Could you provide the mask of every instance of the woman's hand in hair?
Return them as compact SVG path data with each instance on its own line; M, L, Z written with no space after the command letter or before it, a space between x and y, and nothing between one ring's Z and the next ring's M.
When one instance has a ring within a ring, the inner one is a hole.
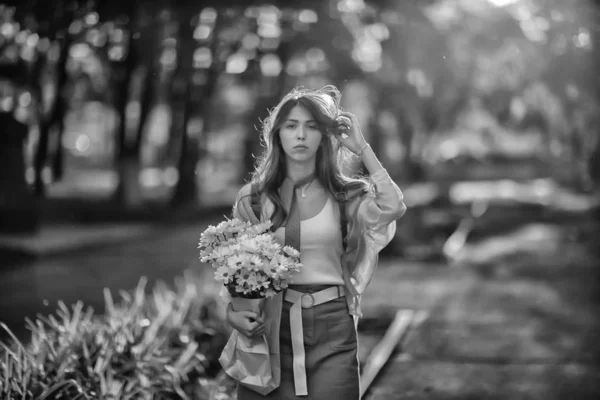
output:
M354 114L347 112L343 112L337 117L333 131L336 138L349 150L355 154L359 154L361 150L367 143L364 137L357 118Z

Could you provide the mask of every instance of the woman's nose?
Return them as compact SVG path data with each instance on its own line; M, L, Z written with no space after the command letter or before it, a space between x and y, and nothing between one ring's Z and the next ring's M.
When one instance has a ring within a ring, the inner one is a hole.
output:
M297 130L297 137L300 139L305 139L306 135L306 127L302 126L299 126Z

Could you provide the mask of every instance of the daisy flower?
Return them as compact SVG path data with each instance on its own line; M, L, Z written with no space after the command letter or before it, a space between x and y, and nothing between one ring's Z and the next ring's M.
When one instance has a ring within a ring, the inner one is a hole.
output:
M233 278L228 267L224 266L223 266L216 268L215 275L215 279L221 281L226 284L230 282Z
M244 255L240 254L233 254L232 256L228 257L227 261L226 261L228 266L232 269L237 270L241 269L244 263L244 259L245 259Z

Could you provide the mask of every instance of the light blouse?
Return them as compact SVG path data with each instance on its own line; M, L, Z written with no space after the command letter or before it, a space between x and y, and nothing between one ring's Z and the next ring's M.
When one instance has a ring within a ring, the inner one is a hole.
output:
M342 234L340 225L339 208L329 196L321 211L314 217L301 221L300 238L300 255L303 266L290 280L290 284L297 284L302 285L315 284L344 285L341 257L343 252ZM285 244L285 227L280 227L274 233L275 238L280 244Z

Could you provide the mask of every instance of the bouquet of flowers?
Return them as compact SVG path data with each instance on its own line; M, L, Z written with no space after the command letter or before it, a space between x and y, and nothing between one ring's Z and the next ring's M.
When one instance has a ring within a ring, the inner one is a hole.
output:
M200 260L214 267L216 280L222 282L231 296L231 305L235 311L252 311L260 315L264 312L265 302L287 287L289 278L302 267L299 252L295 249L278 243L270 230L271 222L254 224L236 218L226 220L215 226L209 226L201 235L199 243ZM279 375L272 372L278 368L271 356L265 336L249 338L234 330L223 350L219 360L225 372L241 384L264 395L279 387Z
M209 226L201 235L199 243L200 261L211 264L215 271L215 279L224 283L232 297L251 299L270 298L287 287L287 283L290 276L301 268L300 255L297 250L289 246L281 246L275 239L270 229L272 225L270 221L258 224L254 224L236 218L226 220L215 226Z

